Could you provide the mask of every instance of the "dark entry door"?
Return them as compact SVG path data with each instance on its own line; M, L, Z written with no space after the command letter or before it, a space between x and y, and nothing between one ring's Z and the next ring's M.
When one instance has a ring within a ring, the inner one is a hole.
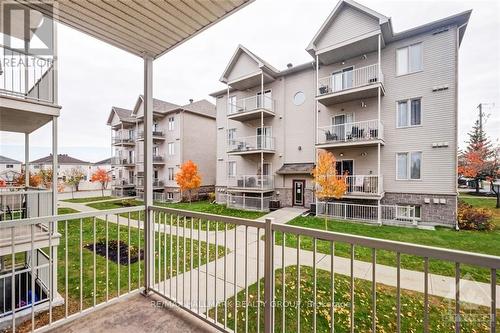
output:
M304 206L304 198L305 180L293 180L293 205L296 206Z

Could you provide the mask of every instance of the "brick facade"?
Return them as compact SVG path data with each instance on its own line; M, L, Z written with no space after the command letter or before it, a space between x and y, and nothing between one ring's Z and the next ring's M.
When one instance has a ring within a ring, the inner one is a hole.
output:
M381 201L381 204L386 205L415 205L421 207L421 221L423 222L454 227L456 223L456 215L457 195L420 194L400 193L387 193L387 191Z

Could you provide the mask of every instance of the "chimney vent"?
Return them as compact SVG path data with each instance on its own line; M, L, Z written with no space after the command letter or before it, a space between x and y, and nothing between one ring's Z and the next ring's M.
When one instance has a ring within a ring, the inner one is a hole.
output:
M293 67L293 64L292 63L288 63L287 66L287 68L289 68Z
M193 99L189 99L190 104L193 103Z

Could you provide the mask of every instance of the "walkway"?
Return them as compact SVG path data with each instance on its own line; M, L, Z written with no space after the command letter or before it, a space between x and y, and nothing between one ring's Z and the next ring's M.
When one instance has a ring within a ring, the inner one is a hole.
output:
M214 302L218 303L234 295L236 282L236 293L253 284L263 277L264 267L264 242L262 238L265 230L260 229L258 237L256 228L248 228L241 226L234 229L216 233L212 231L201 231L200 240L226 247L231 252L224 257L211 262L196 269L174 277L172 282L164 281L158 286L159 290L173 296L186 294L188 290L196 297L189 297L185 302L204 304L207 298L203 292L198 296L197 290L199 278L201 291L205 291L205 285L214 286L216 282L218 287L209 289L220 292L208 297L208 307L212 307ZM461 301L490 307L490 285L485 283L461 280ZM455 298L455 278L433 274L429 274L429 294L442 297ZM401 269L401 288L418 292L424 292L424 273L411 270ZM397 271L395 267L377 264L376 269L376 279L378 283L393 287L397 286ZM285 223L294 218L301 215L305 210L293 208L283 208L265 215L258 220L263 221L268 217L276 218L275 223ZM371 263L355 259L354 264L354 277L371 281ZM334 256L334 273L350 276L350 259ZM330 272L331 264L331 255L316 253L316 268ZM284 247L284 261L285 267L297 264L297 252L296 248ZM313 251L300 250L300 265L313 267ZM65 202L60 202L61 206L83 211L99 211L86 205ZM282 245L276 245L274 249L274 264L277 269L282 267ZM172 226L172 231L174 235L178 232L179 236L191 234L190 229ZM155 224L155 228L158 232L170 234L170 227L162 224ZM500 308L500 286L497 284L497 308ZM128 219L120 216L119 221L121 225L127 225ZM197 229L193 234L193 239L198 239ZM177 281L179 282L179 290L174 289ZM130 225L136 228L137 224L134 220ZM226 282L224 285L224 271L226 271ZM168 289L172 284L172 290ZM222 292L225 287L226 293Z

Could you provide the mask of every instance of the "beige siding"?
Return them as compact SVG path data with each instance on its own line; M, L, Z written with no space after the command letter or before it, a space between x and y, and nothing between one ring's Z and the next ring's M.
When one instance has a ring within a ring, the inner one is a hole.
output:
M379 29L378 20L349 6L345 6L338 14L330 24L330 25L323 33L316 46L319 50L323 48L329 47L337 44Z
M228 80L231 81L259 71L258 64L250 56L245 53L241 53L233 67L228 75Z

